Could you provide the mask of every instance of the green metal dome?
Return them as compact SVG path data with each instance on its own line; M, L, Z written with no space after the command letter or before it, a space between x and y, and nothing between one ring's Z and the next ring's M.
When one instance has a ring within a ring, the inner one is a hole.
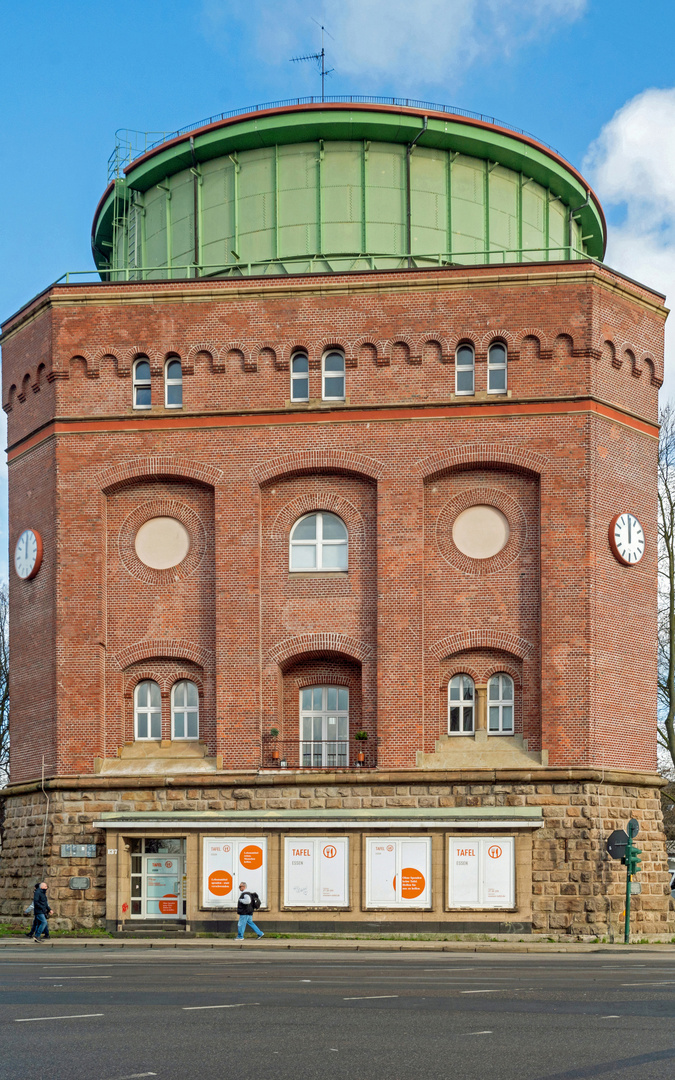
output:
M604 256L606 230L602 207L579 173L554 151L527 135L495 122L429 105L385 104L363 99L286 104L218 118L171 135L116 171L96 211L91 240L97 267L105 279L148 279L297 273L552 261Z

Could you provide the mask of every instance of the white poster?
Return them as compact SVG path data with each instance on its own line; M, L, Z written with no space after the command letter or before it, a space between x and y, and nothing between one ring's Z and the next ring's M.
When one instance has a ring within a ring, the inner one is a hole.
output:
M207 908L236 908L240 882L245 882L248 889L259 894L262 906L266 906L267 864L267 853L266 838L220 837L209 837L203 839L203 874L202 905Z
M286 837L284 878L285 884L285 906L292 907L319 906L348 906L348 838L309 837Z
M512 908L515 902L514 837L452 837L449 842L449 907L488 908Z
M431 838L387 837L383 838L367 837L366 842L366 906L370 908L386 907L391 908L425 908L431 905Z

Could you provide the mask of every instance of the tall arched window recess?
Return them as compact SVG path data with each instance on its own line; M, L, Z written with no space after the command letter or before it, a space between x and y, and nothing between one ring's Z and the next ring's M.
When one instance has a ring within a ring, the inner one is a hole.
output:
M289 548L289 567L291 571L346 571L348 567L348 532L345 524L337 515L327 512L316 512L299 518L291 529Z
M488 393L507 393L507 350L506 345L502 342L495 342L490 347L488 351Z
M159 685L153 680L143 680L135 686L134 698L135 740L160 740L162 736L161 713L161 697Z
M180 359L176 356L170 356L167 360L165 366L165 407L175 409L182 408L183 402L183 389L182 368Z
M475 688L473 679L465 674L459 674L452 677L448 686L448 733L452 735L460 735L473 734L475 718Z
M505 673L499 673L492 676L489 681L487 694L488 700L488 735L514 735L514 683L512 677Z
M136 409L147 409L151 408L151 377L150 364L147 357L141 356L134 361L133 368L133 407Z
M181 680L172 687L171 698L172 738L176 740L199 738L199 697L197 685L189 680Z
M473 347L466 343L457 346L455 357L455 393L459 395L473 395L475 391L475 356Z
M330 351L323 357L322 366L322 399L327 400L345 400L345 356L339 351Z
M341 686L313 686L300 689L300 760L303 767L346 767L349 763L349 689Z
M299 352L293 355L291 359L291 401L309 401L309 366L307 353Z

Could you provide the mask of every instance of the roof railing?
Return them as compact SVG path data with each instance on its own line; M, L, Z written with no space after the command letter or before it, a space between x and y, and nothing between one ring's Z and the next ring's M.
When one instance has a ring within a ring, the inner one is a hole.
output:
M327 95L299 97L252 105L219 113L170 132L143 132L121 129L116 133L117 142L108 162L108 181L121 176L123 171L136 157L153 150L164 144L198 129L222 121L256 112L295 106L329 104L374 104L439 112L463 117L503 128L522 136L532 139L561 157L559 151L529 132L492 116L454 106L410 98L363 95ZM162 136L154 140L148 138L154 135Z

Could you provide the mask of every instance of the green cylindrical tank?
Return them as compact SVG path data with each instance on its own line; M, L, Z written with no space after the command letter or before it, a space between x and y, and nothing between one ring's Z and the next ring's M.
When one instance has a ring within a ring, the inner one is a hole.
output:
M556 153L530 137L491 123L431 109L337 102L262 109L209 123L171 138L133 160L108 187L96 211L92 233L93 256L103 277L111 279L145 279L324 272L447 265L554 261L604 256L606 226L600 204L578 172Z

